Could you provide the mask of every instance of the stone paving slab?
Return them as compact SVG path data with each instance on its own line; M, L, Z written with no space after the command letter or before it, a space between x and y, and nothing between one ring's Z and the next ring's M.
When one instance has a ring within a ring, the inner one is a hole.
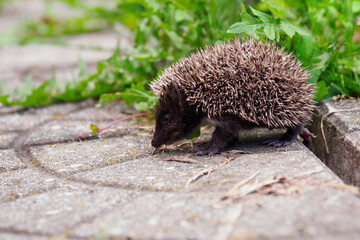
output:
M79 72L78 62L80 58L90 67L90 72L95 72L97 62L105 60L111 56L112 52L101 51L85 49L80 49L76 47L71 48L64 46L45 45L28 45L20 47L10 47L0 50L0 68L1 78L4 82L4 87L7 89L13 89L22 86L23 84L21 80L28 76L32 76L32 81L34 85L39 85L46 80L54 76L59 80L66 81L72 80L74 76L78 76Z
M359 100L355 99L336 101L329 100L322 102L315 113L312 130L317 137L314 140L314 151L320 159L325 162L327 166L331 169L347 183L360 186L360 107ZM321 130L321 122L322 118L324 123L323 128L329 152L327 153L323 134ZM331 112L334 112L328 116L327 114ZM349 108L349 112L345 110Z
M0 160L1 158L0 167L0 172L2 173L19 169L26 168L26 164L22 162L20 158L17 157L15 151L12 149L7 149L5 150L0 150Z
M18 137L18 133L13 132L11 133L6 133L0 132L0 149L5 149L9 148L10 144Z
M236 239L246 236L250 236L261 239L290 239L358 239L359 235L360 222L357 214L359 214L359 199L352 194L328 188L316 188L293 197L285 196L264 196L261 198L257 198L254 202L250 201L243 207L245 208L242 215L234 225L229 239ZM355 217L353 219L346 217L351 215Z
M32 233L38 233L49 236L59 236L71 232L71 228L78 224L83 223L92 219L104 212L111 211L115 206L119 206L130 198L132 198L138 193L112 189L83 188L85 187L78 188L70 185L47 192L35 194L25 198L19 198L18 200L0 204L0 209L6 205L6 211L0 211L0 225L2 229L15 229L18 231Z
M0 176L1 184L0 189L0 202L9 202L14 201L19 198L24 198L44 192L47 192L60 187L65 184L65 181L53 177L53 176L45 174L37 169L31 169L27 168L25 169L20 169L15 171L11 171L3 172Z
M62 117L68 113L74 111L80 107L78 105L70 104L62 104L60 105L54 105L40 108L36 109L31 109L24 111L19 111L11 113L0 114L0 129L2 133L13 132L17 132L24 131L28 129L33 129L41 123ZM89 104L87 101L82 104Z

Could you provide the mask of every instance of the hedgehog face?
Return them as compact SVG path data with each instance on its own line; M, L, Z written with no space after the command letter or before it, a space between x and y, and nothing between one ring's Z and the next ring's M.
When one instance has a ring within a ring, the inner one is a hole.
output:
M164 144L171 144L178 140L182 139L184 137L183 131L184 133L184 128L180 114L180 112L176 111L176 106L173 106L173 109L165 109L159 105L168 105L160 100L158 104L156 115L156 121L155 132L151 143L153 147L157 148Z
M200 119L197 115L195 111L186 103L185 96L179 90L176 84L172 82L167 88L164 95L159 99L156 111L156 121L155 132L151 143L153 147L157 148L164 144L168 145L173 143L191 134L194 130L200 123Z

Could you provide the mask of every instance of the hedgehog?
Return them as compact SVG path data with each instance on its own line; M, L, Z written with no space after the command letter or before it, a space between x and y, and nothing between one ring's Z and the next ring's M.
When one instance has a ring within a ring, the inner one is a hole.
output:
M156 122L154 135L151 143L154 148L173 143L188 136L203 123L210 123L216 126L207 148L196 150L196 155L213 155L237 140L239 130L257 127L266 127L270 129L281 128L286 129L286 133L280 138L265 141L266 144L278 147L289 145L298 135L302 137L306 146L311 149L313 135L304 126L310 122L314 103L314 85L308 82L310 75L299 60L291 53L286 53L283 48L279 48L270 42L263 42L254 39L242 40L237 38L214 46L209 46L193 54L174 63L165 69L150 85L151 91L158 97L158 104L156 110Z

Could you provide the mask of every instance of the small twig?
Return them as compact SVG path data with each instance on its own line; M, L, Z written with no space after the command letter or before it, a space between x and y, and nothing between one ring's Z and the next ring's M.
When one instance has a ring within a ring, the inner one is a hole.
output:
M240 155L236 154L227 158L223 161L217 164L206 169L204 169L198 172L190 178L188 180L185 185L185 187L187 187L191 184L198 180L201 177L205 175L207 175L219 169L230 162L235 159Z
M350 192L354 194L358 197L360 197L360 189L358 187L350 185L344 184L334 184L329 186L333 187L335 189L339 189L344 190Z
M111 127L123 121L136 117L148 115L150 115L153 113L146 112L144 113L139 113L127 116L112 123L103 128L99 129L98 130L96 134L98 134ZM87 134L79 135L78 138L81 139L86 138L93 135L91 134L93 133L89 133Z
M255 181L257 182L252 183L253 179L260 173L258 172L254 174L248 178L238 183L220 197L220 201L228 201L232 202L241 198L251 193L256 192L262 191L263 187L271 186L278 183L282 184L286 183L290 183L294 179L312 175L323 171L322 167L321 169L318 169L287 178L288 177L276 177L259 182Z
M231 196L235 195L235 193L239 191L239 188L245 185L246 184L247 184L255 178L259 173L260 172L256 172L256 173L252 175L248 178L238 183L229 190L228 191L228 192L221 197L220 200L224 200L229 198L229 196Z
M171 161L185 163L198 163L200 162L196 160L188 157L174 156L171 157L166 159L162 159L165 161Z
M210 174L210 173L215 171L225 165L231 161L230 159L226 159L218 164L210 167L211 168L204 169L200 171L194 175L186 182L185 187L187 187L191 184L198 180L198 179L204 175L206 175Z
M358 108L353 108L340 110L336 110L328 113L324 115L321 119L320 126L322 134L323 140L324 140L325 148L328 155L329 153L329 151L327 141L324 130L323 126L323 122L325 118L334 113L341 112L349 111L360 110L360 107L356 107Z

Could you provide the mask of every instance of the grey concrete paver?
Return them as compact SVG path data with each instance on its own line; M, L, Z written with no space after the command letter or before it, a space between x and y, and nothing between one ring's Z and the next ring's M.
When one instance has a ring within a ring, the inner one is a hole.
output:
M0 172L2 173L10 171L19 169L26 168L27 165L23 162L22 162L20 158L17 157L15 151L12 149L3 149L5 150L0 150L0 160L1 158L0 165Z
M81 172L73 175L73 179L80 180L86 182L90 182L97 184L112 186L118 186L125 189L134 189L152 191L167 191L171 192L180 190L184 188L187 179L191 177L192 172L199 171L204 167L205 163L193 164L188 164L165 161L160 161L156 157L150 158L146 156L138 159L133 159L117 164L106 166L102 168L98 168L88 172Z
M321 103L314 116L313 126L312 130L317 137L314 140L314 151L327 165L331 169L347 183L360 186L360 118L359 101L355 99L351 100L337 101L328 100ZM323 127L324 135L321 129L321 122L322 118L324 123ZM329 152L327 152L324 139L325 134L325 137ZM332 114L325 116L332 111ZM351 109L358 109L352 111Z
M20 47L8 47L0 51L0 68L1 78L4 82L4 87L7 89L13 89L17 87L23 86L23 84L20 80L30 75L32 76L34 85L39 85L46 80L54 76L59 80L66 81L73 80L74 76L78 76L79 70L78 63L80 58L84 60L87 64L95 66L95 64L99 61L105 60L111 56L113 52L100 51L85 49L80 49L76 47L71 47L48 45L27 45ZM95 70L90 71L94 72Z
M5 132L18 131L23 131L31 129L43 122L48 121L59 118L68 113L77 109L82 105L66 104L62 104L60 105L55 105L44 107L39 108L35 110L36 109L31 109L26 111L22 111L11 113L4 114L0 115L0 129L3 133ZM85 104L89 105L88 101L81 104Z
M15 201L0 204L0 209L6 207L6 211L0 211L0 223L1 229L15 229L22 232L33 233L41 233L48 236L58 236L64 234L71 233L71 228L80 223L86 222L100 215L104 212L110 211L114 207L119 206L133 198L138 193L108 188L93 188L80 187L68 185L48 192L35 194L24 198L20 198Z
M299 239L357 239L359 235L360 222L357 216L359 213L359 199L352 194L329 188L316 188L295 196L265 196L254 201L250 201L244 207L243 214L235 224L229 239L237 239L248 235L257 238L286 239L290 238ZM355 218L349 218L345 216L353 215Z
M116 164L131 160L148 155L149 154L148 147L141 146L141 140L132 136L124 136L120 138L95 140L95 141L78 142L61 144L48 145L30 148L31 158L35 158L35 162L52 173L67 176L73 176L74 173L81 172Z
M3 239L20 240L47 240L50 238L41 234L37 235L29 235L26 233L19 232L13 233L15 232L11 232L7 233L2 233L1 236Z
M215 196L211 193L147 193L127 203L123 207L104 215L102 219L98 219L90 223L80 225L75 232L78 236L82 236L89 231L93 233L110 237L114 236L147 239L151 238L156 239L211 239L228 224L227 220L232 220L227 216L241 213L241 206L227 206L220 208L213 207L211 203ZM136 219L135 223L132 219Z
M4 172L0 176L1 183L0 190L0 202L7 202L14 201L19 198L24 198L29 196L38 194L44 192L50 191L59 187L67 183L63 180L55 177L33 168L25 168L27 169L22 169Z
M9 148L12 142L18 137L18 133L14 132L7 132L5 133L0 131L0 149L5 149Z

